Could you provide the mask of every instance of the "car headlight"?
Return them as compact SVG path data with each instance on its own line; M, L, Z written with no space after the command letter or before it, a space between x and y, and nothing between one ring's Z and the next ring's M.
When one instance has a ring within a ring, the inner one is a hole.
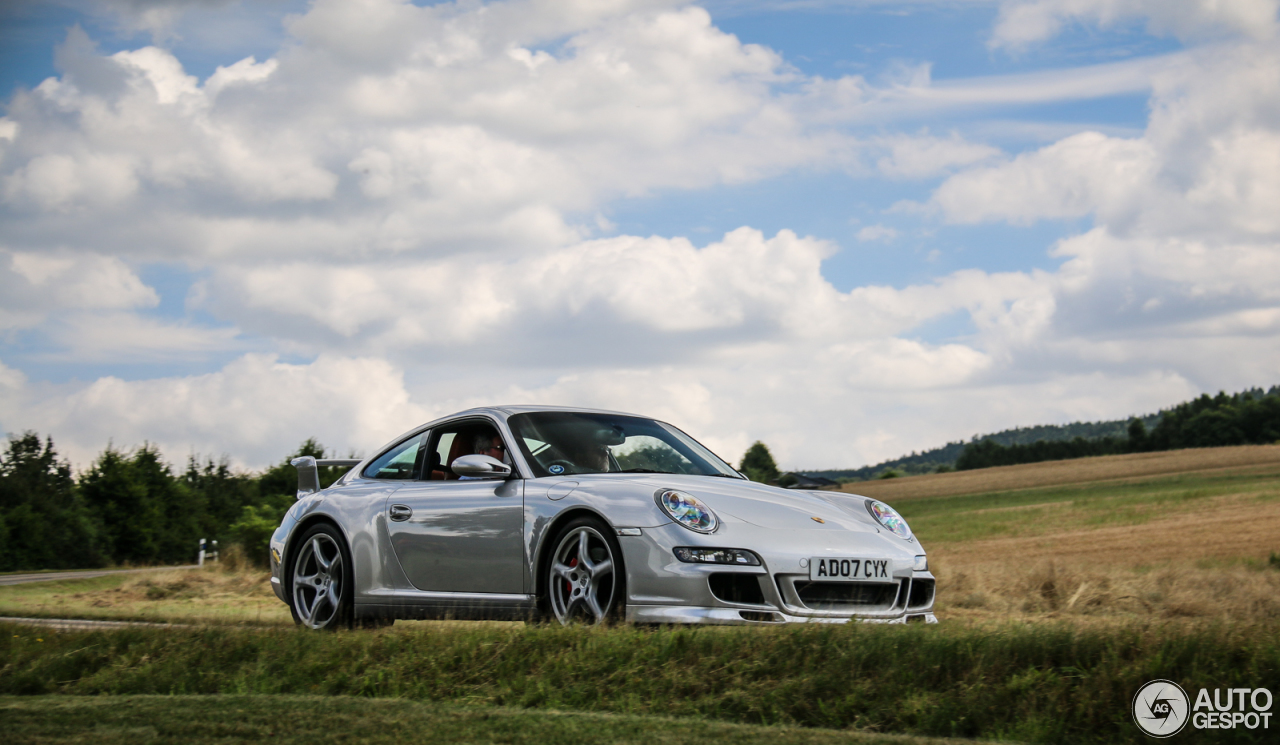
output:
M677 559L686 563L704 563L760 566L761 562L753 552L744 549L720 548L676 547L673 551Z
M718 526L718 519L709 507L695 497L686 493L674 490L662 490L657 495L657 502L661 509L676 522L684 527L699 533L712 533Z
M911 530L904 519L890 506L877 500L868 500L865 505L872 516L879 524L892 533L905 540L910 540L912 536Z

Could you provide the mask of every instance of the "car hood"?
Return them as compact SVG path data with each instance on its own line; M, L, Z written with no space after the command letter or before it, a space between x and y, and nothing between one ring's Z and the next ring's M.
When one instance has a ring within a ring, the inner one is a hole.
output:
M864 505L866 498L843 493L788 490L739 479L669 474L639 474L626 480L650 488L656 493L659 489L674 489L688 493L702 500L725 522L745 522L759 527L786 530L828 530L835 528L872 533L881 532L878 524L871 518ZM581 481L591 480L592 476L574 476ZM596 478L618 479L616 475L603 475Z

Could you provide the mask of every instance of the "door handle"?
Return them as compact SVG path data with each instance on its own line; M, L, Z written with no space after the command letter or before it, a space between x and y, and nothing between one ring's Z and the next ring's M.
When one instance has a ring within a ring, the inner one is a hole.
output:
M398 504L390 506L389 511L390 520L398 522L408 520L412 514L412 510L407 506Z

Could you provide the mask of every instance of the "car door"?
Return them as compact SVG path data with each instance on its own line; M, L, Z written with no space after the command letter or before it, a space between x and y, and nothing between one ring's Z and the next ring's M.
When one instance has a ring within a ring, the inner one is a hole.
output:
M387 523L392 547L409 581L419 590L442 592L525 594L525 560L523 540L523 481L517 477L507 480L433 480L432 471L450 476L448 456L457 450L454 440L490 423L466 421L435 429L421 471L423 478L404 485L387 502Z

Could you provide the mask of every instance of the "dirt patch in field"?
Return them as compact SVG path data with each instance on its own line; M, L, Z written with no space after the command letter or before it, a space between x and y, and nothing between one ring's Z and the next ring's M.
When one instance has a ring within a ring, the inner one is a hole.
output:
M1184 473L1236 470L1242 473L1280 471L1280 444L1182 450L1099 457L1006 466L941 474L934 474L850 483L841 487L843 491L893 502L914 498L958 495L1151 477Z

